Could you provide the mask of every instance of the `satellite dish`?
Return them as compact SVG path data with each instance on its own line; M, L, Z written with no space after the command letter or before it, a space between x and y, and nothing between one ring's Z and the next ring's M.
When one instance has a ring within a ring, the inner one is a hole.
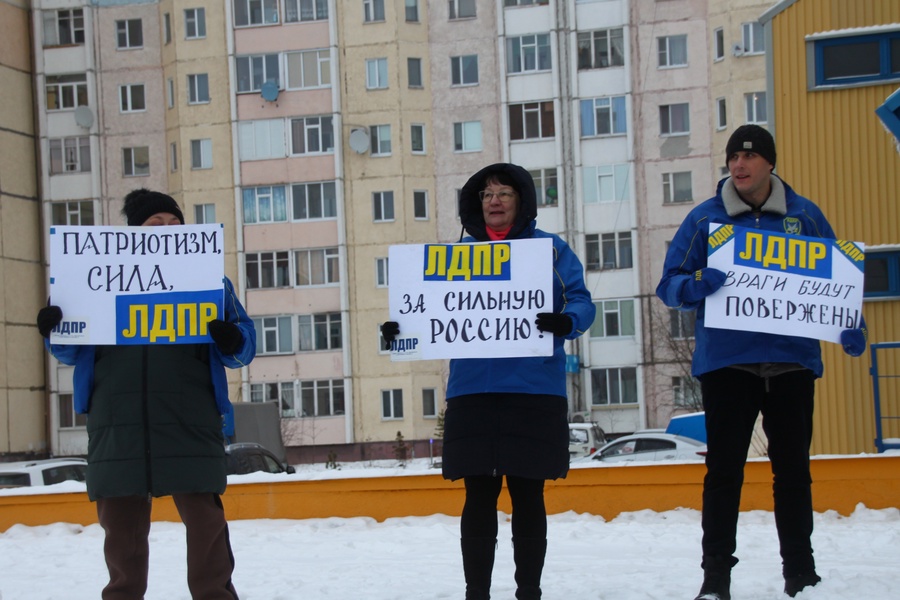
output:
M92 110L86 106L79 106L74 112L74 118L77 125L86 129L90 129L94 121L94 116Z
M261 95L266 101L273 102L278 99L279 90L276 81L269 80L262 84L261 91Z
M351 149L359 154L365 153L369 147L369 134L365 129L357 128L351 131L348 142Z

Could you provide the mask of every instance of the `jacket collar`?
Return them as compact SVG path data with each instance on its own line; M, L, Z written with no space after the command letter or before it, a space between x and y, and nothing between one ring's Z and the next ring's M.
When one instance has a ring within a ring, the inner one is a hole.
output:
M720 193L726 212L731 217L750 212L754 209L741 199L735 188L731 176L722 181ZM782 215L787 214L787 200L785 186L781 180L776 175L770 175L771 189L769 197L759 210L763 212L769 212Z

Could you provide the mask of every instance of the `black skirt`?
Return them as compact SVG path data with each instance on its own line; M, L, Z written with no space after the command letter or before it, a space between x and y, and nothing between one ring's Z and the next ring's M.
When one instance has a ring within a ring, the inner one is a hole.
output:
M467 476L487 475L500 476L504 475L543 480L565 478L569 467L567 401L564 397L551 395L496 393L487 393L454 397L447 400L447 408L445 413L442 473L445 479L455 480Z

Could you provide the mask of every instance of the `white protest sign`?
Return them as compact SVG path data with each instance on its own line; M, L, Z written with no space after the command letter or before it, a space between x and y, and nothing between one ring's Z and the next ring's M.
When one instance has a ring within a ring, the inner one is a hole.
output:
M862 307L864 274L864 245L860 243L787 234L713 223L710 227L708 265L728 274L724 287L706 298L705 323L707 327L753 331L810 338L839 343L841 330L859 327Z
M391 320L400 323L400 336L392 343L391 361L455 358L549 356L553 354L553 335L540 333L533 323L538 312L553 312L553 293L552 289L553 257L552 241L548 238L496 242L391 246L389 250L389 300Z
M62 308L63 320L51 334L50 342L61 344L131 345L177 343L210 343L206 323L223 315L224 280L223 226L219 224L149 227L93 226L55 226L50 229L50 302Z

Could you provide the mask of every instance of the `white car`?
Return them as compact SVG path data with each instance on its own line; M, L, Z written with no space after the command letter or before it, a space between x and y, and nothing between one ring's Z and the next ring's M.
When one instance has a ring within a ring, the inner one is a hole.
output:
M35 486L56 484L65 481L75 481L84 482L87 463L85 459L77 458L53 458L53 459L0 463L0 488L9 487Z
M569 449L570 459L588 456L604 445L608 441L602 429L597 423L569 423Z
M707 448L703 443L691 438L660 432L641 432L621 437L609 442L584 460L608 462L645 462L669 460L704 460Z

